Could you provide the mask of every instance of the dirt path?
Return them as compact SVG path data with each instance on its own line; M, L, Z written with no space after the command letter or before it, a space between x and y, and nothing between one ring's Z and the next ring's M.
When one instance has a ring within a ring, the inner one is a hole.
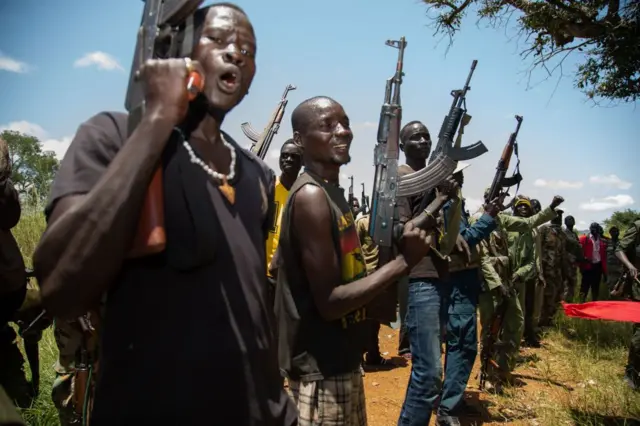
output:
M476 361L466 393L467 401L484 414L481 418L469 419L464 424L475 425L536 425L534 407L538 400L549 398L552 393L554 398L565 398L569 389L566 385L550 383L542 378L539 370L533 366L538 358L537 351L545 350L527 350L522 354L526 361L515 371L523 381L516 392L517 396L511 398L508 404L498 398L479 391L477 377L479 369L479 360ZM371 426L396 426L406 390L411 365L402 365L404 360L396 356L397 352L398 331L383 325L380 332L380 349L386 358L392 358L397 367L384 371L367 371L364 379L365 383L368 419Z

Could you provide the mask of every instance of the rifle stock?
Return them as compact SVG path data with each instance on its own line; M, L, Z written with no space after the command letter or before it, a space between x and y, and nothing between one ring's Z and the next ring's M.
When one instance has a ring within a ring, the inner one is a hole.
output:
M278 103L267 125L262 133L258 134L253 128L250 123L246 122L241 124L242 131L253 143L249 150L263 159L265 158L271 143L274 137L278 132L279 128L281 122L288 102L287 97L289 91L296 90L296 86L290 84L285 87L285 89L281 99Z
M133 133L144 113L145 102L142 84L136 79L136 74L142 64L147 60L158 56L158 48L169 47L169 55L164 54L160 57L189 57L193 46L186 45L193 40L193 24L191 18L204 0L145 0L141 24L138 31L135 52L130 75L125 105L129 113L129 136ZM164 205L162 168L158 167L151 180L141 211L141 215L128 257L133 258L155 254L163 251L166 245L166 236L164 226ZM192 71L186 83L191 101L204 84L204 77ZM179 32L186 33L181 47L175 41ZM161 34L163 38L162 46L157 41ZM178 26L187 20L187 25L182 28Z

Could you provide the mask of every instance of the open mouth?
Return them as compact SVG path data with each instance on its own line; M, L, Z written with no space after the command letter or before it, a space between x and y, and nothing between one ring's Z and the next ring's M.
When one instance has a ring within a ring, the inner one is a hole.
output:
M231 94L235 92L239 86L240 81L239 74L233 71L229 71L222 74L219 79L219 86L221 90L229 94Z

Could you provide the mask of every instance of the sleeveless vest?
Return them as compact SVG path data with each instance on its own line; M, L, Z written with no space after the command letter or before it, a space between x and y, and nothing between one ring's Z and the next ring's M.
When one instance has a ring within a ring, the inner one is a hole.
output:
M355 371L361 363L367 329L365 319L365 309L361 308L333 321L326 321L317 310L301 260L300 251L301 242L292 230L293 203L296 193L306 185L313 185L322 189L330 209L332 221L331 229L327 229L331 234L341 273L341 281L337 285L345 285L366 276L366 269L352 213L341 189L306 171L296 181L291 189L282 217L279 247L282 263L278 271L275 306L276 317L279 327L279 354L280 368L287 377L294 380L318 380Z

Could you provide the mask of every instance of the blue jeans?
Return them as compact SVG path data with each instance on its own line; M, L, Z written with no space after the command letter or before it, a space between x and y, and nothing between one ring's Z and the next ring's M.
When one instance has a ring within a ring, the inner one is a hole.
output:
M445 369L445 377L437 415L444 416L456 415L456 410L463 399L465 390L477 355L477 318L476 309L478 304L480 289L480 281L477 268L452 273L450 279L450 292L447 296L444 303L447 313Z
M408 306L406 321L406 326L409 337L412 360L412 368L404 402L398 423L399 426L428 426L434 404L440 394L442 382L442 368L440 360L441 320L443 316L441 300L444 295L445 289L444 285L437 279L425 278L421 279L409 279Z

